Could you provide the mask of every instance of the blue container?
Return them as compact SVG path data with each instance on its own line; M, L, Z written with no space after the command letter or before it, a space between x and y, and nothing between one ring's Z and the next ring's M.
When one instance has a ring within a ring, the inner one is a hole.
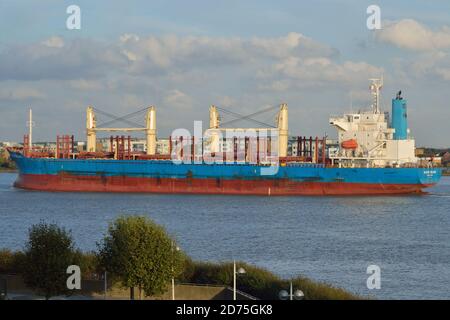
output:
M394 138L396 140L403 140L407 139L407 131L408 127L407 120L407 101L401 98L392 99L392 117L391 128L395 129Z

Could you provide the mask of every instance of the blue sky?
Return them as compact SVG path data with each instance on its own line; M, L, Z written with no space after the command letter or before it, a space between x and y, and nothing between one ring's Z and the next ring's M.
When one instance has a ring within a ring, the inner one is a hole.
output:
M290 134L309 135L335 134L328 124L328 116L349 111L351 94L354 109L366 107L369 99L367 79L383 74L385 78L383 101L385 109L389 110L390 98L401 88L409 102L410 128L419 145L448 146L449 127L450 45L450 1L360 1L354 0L276 1L6 1L0 2L0 140L19 140L25 130L26 109L33 105L36 121L35 136L39 139L54 139L57 133L74 133L80 139L84 138L84 113L86 106L92 104L110 112L122 114L153 104L157 106L160 136L168 136L174 127L192 128L192 120L208 120L208 105L215 104L246 113L285 101L290 105ZM366 29L366 9L372 3L381 7L382 30L376 32ZM66 30L66 6L75 4L81 7L81 30Z

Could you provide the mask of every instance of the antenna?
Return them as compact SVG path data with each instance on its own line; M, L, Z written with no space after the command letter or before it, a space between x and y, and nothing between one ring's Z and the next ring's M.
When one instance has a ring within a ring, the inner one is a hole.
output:
M350 91L350 108L352 114L353 112L353 91Z

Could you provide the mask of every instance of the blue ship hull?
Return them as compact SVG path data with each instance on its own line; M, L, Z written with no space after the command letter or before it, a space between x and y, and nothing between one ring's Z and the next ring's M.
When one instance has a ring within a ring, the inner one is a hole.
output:
M60 159L44 158L28 158L17 152L11 152L11 159L16 162L19 169L19 175L15 185L21 188L51 191L81 191L126 192L178 193L228 194L281 195L341 195L374 194L396 194L419 193L438 182L441 176L441 168L334 168L313 164L292 163L277 167L236 163L232 164L175 164L171 161L157 160Z

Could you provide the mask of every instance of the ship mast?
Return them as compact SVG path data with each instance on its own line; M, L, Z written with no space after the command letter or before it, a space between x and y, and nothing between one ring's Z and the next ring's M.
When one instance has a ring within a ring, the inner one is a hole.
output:
M373 82L371 83L370 87L372 98L372 109L374 114L379 114L380 112L380 91L383 86L383 77L380 78L382 79L368 79Z

